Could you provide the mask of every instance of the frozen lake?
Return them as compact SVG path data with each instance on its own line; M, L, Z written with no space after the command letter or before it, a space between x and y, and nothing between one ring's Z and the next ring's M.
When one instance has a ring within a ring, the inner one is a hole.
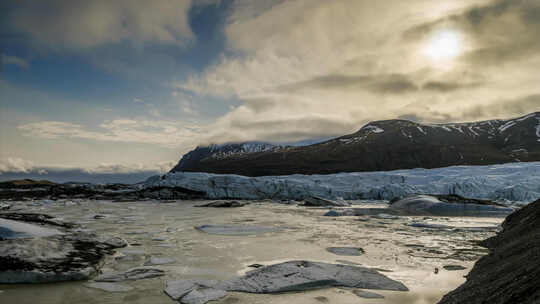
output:
M357 297L349 288L331 288L307 292L272 295L239 293L231 292L218 303L436 303L444 294L460 285L475 261L487 251L474 242L482 240L494 234L503 218L401 216L396 218L382 216L324 217L329 208L311 208L267 202L256 202L240 208L197 208L193 206L204 202L181 201L169 203L154 202L58 201L42 205L25 202L14 203L14 207L29 212L45 213L78 223L97 233L123 237L131 246L117 250L117 255L108 257L102 273L111 273L142 265L152 257L176 260L169 264L154 266L167 272L163 277L119 283L134 288L129 291L113 293L86 287L84 281L49 284L0 285L0 303L29 303L52 304L63 303L78 304L101 303L176 303L162 292L166 281L177 279L204 278L223 280L240 275L252 269L247 266L256 263L266 265L289 260L304 260L361 265L380 269L382 274L405 284L411 290L406 292L371 290L384 296L384 299L366 299ZM194 228L203 225L242 225L280 228L269 232L262 231L254 235L217 235L205 233ZM357 256L342 256L327 251L327 247L361 247L365 253ZM353 207L385 207L386 203L356 203ZM445 270L446 265L463 265L465 270ZM415 222L423 224L416 227L407 225Z

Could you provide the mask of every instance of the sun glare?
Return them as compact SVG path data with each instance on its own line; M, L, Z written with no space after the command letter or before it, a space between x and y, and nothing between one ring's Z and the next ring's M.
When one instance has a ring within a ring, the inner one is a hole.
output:
M430 58L435 61L441 61L451 59L455 57L461 53L462 49L462 41L460 34L457 32L449 30L446 30L435 33L429 41L427 45L424 50L424 54Z

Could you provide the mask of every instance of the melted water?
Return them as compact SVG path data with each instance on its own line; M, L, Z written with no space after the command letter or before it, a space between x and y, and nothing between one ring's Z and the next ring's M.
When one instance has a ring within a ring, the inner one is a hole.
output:
M100 234L120 236L126 239L132 246L117 250L127 254L108 257L102 271L106 273L120 271L141 265L151 257L164 257L177 259L175 264L155 266L168 272L164 277L119 283L135 288L129 292L113 293L85 287L83 282L73 282L49 284L0 285L0 303L32 304L149 303L176 303L163 293L166 280L197 278L224 279L240 275L249 270L248 265L258 263L266 265L283 261L300 259L336 263L347 263L382 269L387 277L403 282L410 292L372 291L384 295L386 299L362 299L353 294L349 288L331 288L307 292L270 295L232 293L216 303L406 303L420 304L436 303L444 294L460 285L476 259L485 253L485 249L475 245L473 241L484 239L494 234L494 229L433 229L409 227L407 223L418 221L461 227L496 227L502 218L446 218L400 217L396 219L379 219L367 216L351 217L322 217L328 209L310 208L264 202L255 203L241 208L194 208L195 202L160 203L156 202L117 203L105 201L84 201L79 203L58 202L36 207L22 202L17 205L25 211L40 212L58 216L68 221L78 222ZM285 230L257 235L239 236L213 235L198 231L193 227L206 224L252 225L281 227ZM339 256L326 251L326 247L362 247L366 254L359 256ZM448 271L441 267L448 264L466 266L466 271ZM93 219L96 214L106 215L105 219ZM354 207L372 207L374 204L362 204Z

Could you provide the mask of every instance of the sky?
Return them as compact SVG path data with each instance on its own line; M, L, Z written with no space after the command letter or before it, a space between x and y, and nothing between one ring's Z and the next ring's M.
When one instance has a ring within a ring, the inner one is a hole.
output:
M513 117L540 110L540 0L534 0L331 0L80 0L5 0L0 3L0 172L45 172L54 168L94 173L166 172L185 153L201 144L247 141L288 142L336 136L354 132L370 121L399 118L429 123L460 122Z

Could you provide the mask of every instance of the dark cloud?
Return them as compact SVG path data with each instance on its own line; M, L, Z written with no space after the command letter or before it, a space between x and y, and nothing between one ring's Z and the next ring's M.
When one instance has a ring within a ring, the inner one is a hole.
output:
M475 106L466 110L462 115L463 118L469 120L476 120L488 117L499 118L507 118L531 113L533 111L540 111L540 93L530 95L515 99L507 99L495 101L487 105L479 106Z
M397 117L397 119L406 120L415 122L419 122L423 121L423 118L417 114L413 113L407 113L409 114L404 114Z
M374 93L383 94L402 94L417 91L418 87L407 75L399 74L365 75L351 75L333 74L331 75L320 76L309 80L285 86L282 89L293 91L304 89L363 89Z
M514 99L506 99L496 100L484 105L477 105L466 108L462 111L456 111L452 113L444 113L431 109L422 109L422 111L402 114L398 118L417 122L436 123L447 123L465 121L477 121L489 119L506 119L525 115L535 111L540 111L540 93L526 96Z
M315 117L304 117L306 118L270 119L262 121L238 120L232 120L229 127L215 134L209 138L203 143L221 143L225 141L234 142L252 141L261 138L268 142L294 142L308 139L319 138L325 138L333 136L342 135L347 132L351 132L358 128L359 124L345 121L339 118Z
M151 42L184 46L192 41L194 37L189 24L188 13L191 6L191 0L180 1L170 0L151 1L141 0L119 0L111 1L103 0L81 1L59 0L42 1L38 0L17 1L17 5L9 6L9 14L3 18L8 19L7 23L15 32L23 34L34 42L41 46L47 46L53 49L78 49L93 48L118 43L122 44L131 43L138 46L146 42Z
M246 107L250 108L252 110L256 113L259 113L272 108L276 106L276 101L271 99L272 98L266 98L263 97L259 98L246 98L242 99Z
M231 122L231 127L240 129L241 130L247 129L252 130L261 130L267 133L274 133L274 130L279 132L287 127L288 129L292 130L291 134L298 131L294 130L306 130L316 131L311 135L331 135L338 134L345 129L351 128L350 124L342 120L323 117L305 117L307 118L290 119L284 120L278 119L262 121L247 121L235 120Z
M477 87L481 85L480 83L463 83L455 82L433 81L428 81L422 85L422 89L424 90L441 92L443 93L450 92L463 89Z
M435 110L425 110L421 112L410 113L406 113L399 116L396 118L406 120L423 123L443 123L454 122L458 120L456 116L447 113L443 113Z

